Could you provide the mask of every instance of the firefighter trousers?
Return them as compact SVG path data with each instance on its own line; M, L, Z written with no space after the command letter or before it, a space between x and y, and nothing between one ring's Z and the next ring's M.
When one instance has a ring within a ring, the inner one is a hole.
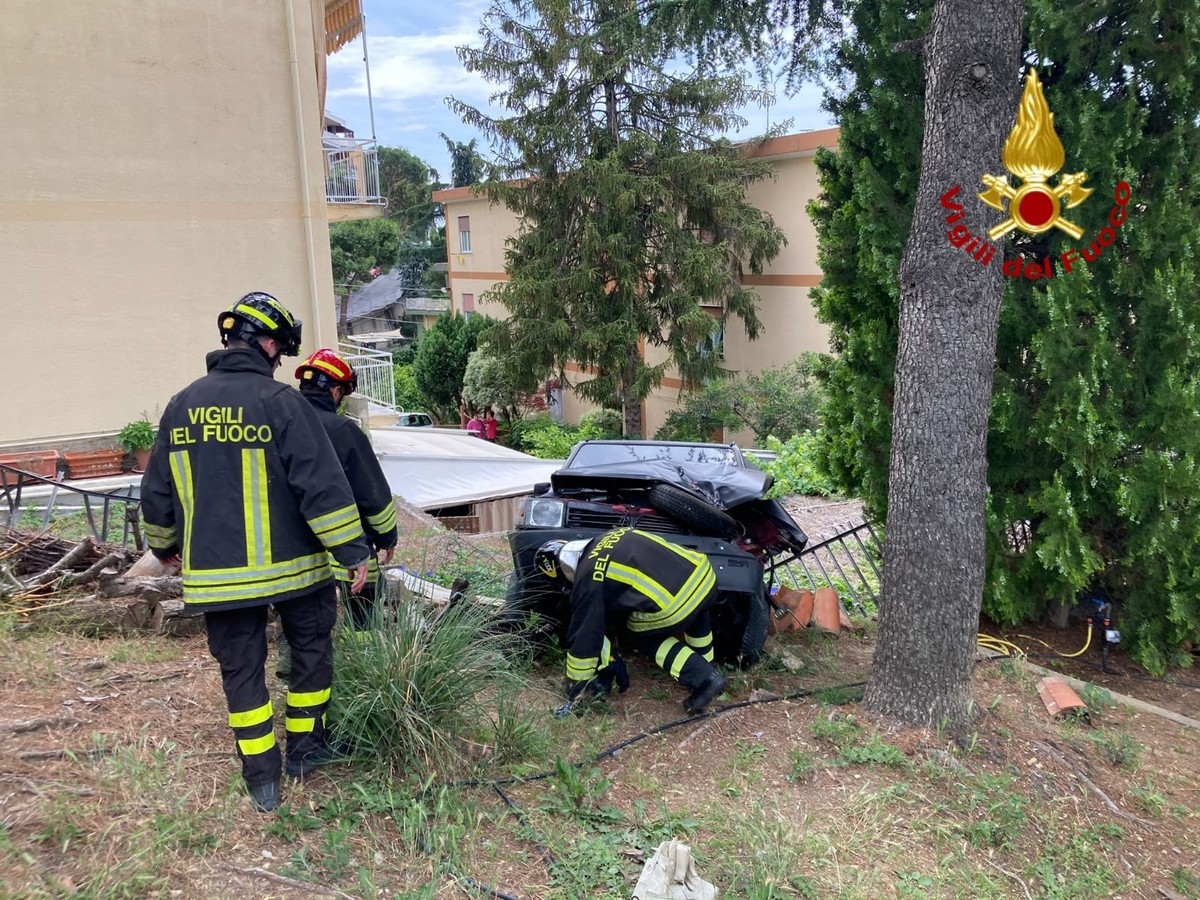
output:
M267 605L205 613L209 650L220 666L230 721L245 780L251 787L281 779L282 761L275 734L272 704L265 681ZM323 746L326 740L325 719L333 679L332 630L336 617L336 592L331 584L276 605L283 631L291 648L292 661L285 719L288 754L299 758Z
M682 623L682 627L668 631L626 632L622 638L622 643L628 643L640 651L652 657L660 668L688 689L693 690L704 684L715 671L712 665L713 655L713 642L710 618L706 603L702 603L699 610ZM676 636L680 630L684 636L682 641Z

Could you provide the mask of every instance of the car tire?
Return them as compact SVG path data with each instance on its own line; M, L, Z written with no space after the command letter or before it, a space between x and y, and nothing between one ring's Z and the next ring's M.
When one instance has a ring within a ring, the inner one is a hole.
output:
M757 663L761 657L768 631L770 611L765 594L759 593L748 598L746 626L742 638L739 659L739 666L744 669L749 668Z
M740 534L741 530L739 523L727 513L681 489L669 485L659 484L651 488L648 497L649 504L700 534L715 536L727 540L732 540Z

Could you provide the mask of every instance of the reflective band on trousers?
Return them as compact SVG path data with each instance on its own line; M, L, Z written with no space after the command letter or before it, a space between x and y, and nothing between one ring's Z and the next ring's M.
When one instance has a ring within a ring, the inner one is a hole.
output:
M327 688L322 690L312 692L298 693L288 692L287 697L287 704L292 707L303 708L317 706L325 703L329 701L331 694L331 688Z
M272 732L259 738L243 739L238 740L238 746L243 755L249 756L263 753L275 746L276 740L274 732Z
M655 657L656 663L660 668L666 668L667 659L675 648L679 649L671 662L668 672L674 678L678 678L684 666L694 653L691 649L671 636L664 640L657 649Z
M273 715L272 703L269 699L266 704L254 709L246 711L229 713L229 725L233 728L242 728L254 726L270 720Z

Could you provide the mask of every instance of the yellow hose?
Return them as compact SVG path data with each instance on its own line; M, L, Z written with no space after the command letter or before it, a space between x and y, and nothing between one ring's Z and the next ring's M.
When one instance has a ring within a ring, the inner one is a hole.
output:
M1083 649L1071 654L1067 654L1059 653L1058 655L1065 658L1071 658L1080 656L1088 650L1092 636L1094 625L1090 621L1089 623L1087 635Z
M978 633L977 638L977 645L981 647L1006 656L1025 656L1025 651L1020 646L1004 639L982 633ZM1037 641L1052 650L1058 656L1062 658L1073 658L1081 656L1089 649L1093 631L1094 625L1089 623L1088 631L1084 646L1079 651L1069 654L1059 652L1046 642L1028 635L1017 635L1024 638Z
M1024 652L1020 646L1006 640L990 635L979 633L977 636L977 645L984 648L1008 657L1023 656Z

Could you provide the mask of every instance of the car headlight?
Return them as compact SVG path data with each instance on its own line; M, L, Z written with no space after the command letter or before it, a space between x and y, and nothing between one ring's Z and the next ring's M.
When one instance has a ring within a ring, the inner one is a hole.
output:
M526 501L523 516L526 527L545 528L559 528L564 524L565 512L565 505L561 500L551 499L531 499Z

